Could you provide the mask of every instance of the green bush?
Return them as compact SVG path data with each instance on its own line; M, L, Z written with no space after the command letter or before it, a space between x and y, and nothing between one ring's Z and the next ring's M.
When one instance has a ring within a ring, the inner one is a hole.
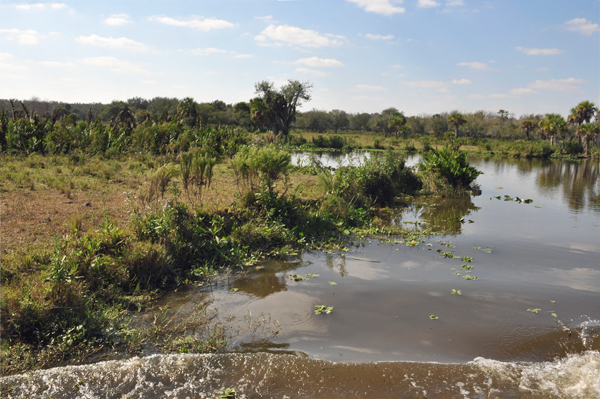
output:
M423 175L427 191L438 192L444 192L448 193L452 191L458 192L469 189L477 177L482 173L475 168L469 165L466 152L461 152L458 147L447 146L440 150L432 150L431 152L424 154L424 162L419 163L419 172Z

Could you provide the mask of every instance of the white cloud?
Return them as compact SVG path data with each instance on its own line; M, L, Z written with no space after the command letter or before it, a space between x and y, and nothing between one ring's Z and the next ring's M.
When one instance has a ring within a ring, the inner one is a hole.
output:
M303 73L311 74L315 76L322 77L329 75L329 73L317 70L310 69L306 68L298 68L297 67L296 72Z
M394 36L393 35L389 35L371 34L366 34L365 37L375 40L390 40L394 38Z
M542 49L536 48L530 48L516 47L517 50L524 53L528 55L557 55L563 53L564 51L559 49L553 48Z
M469 99L484 99L485 97L485 96L478 94L473 94L468 96Z
M584 18L576 18L565 22L564 26L567 30L572 31L578 32L583 35L590 35L595 32L600 31L600 26L591 22Z
M0 70L24 70L28 69L28 67L24 65L20 64L10 63L9 62L13 61L13 57L14 58L11 54L7 53L0 53Z
M0 51L0 61L5 61L13 58L13 56L11 54L7 53L1 53Z
M472 83L471 81L467 79L463 79L457 80L456 79L450 82L453 84L458 85L467 85Z
M254 57L254 54L237 54L232 58L241 59L250 58Z
M493 69L488 67L488 65L484 63L476 62L461 62L456 65L469 67L470 69L483 70L495 70Z
M583 80L579 79L571 78L566 79L559 79L541 80L537 80L530 84L526 87L533 89L544 89L554 91L564 92L569 91L574 91L580 88L576 85L583 83Z
M442 88L438 89L438 92L443 93L450 93L450 90L449 89L444 87L445 88Z
M446 2L446 5L451 7L454 6L461 6L465 5L465 4L463 0L450 0Z
M45 8L45 5L41 3L36 3L34 4L23 4L15 5L15 9L16 8L20 10L27 10L25 11L32 10L40 10Z
M499 98L503 99L508 98L514 98L514 96L512 96L505 94L491 94L487 97L494 98Z
M266 15L268 16L256 17L254 18L258 19L268 22L268 21L272 21L273 20L273 16L271 15Z
M539 93L535 90L531 88L518 88L514 89L511 89L509 92L510 95L520 96L521 95L535 94Z
M210 31L210 30L227 28L236 26L233 23L223 20L212 18L200 19L180 20L168 17L151 17L150 20L152 21L156 21L163 24L175 26L186 27L196 29L203 31Z
M306 47L318 47L333 46L342 44L342 41L330 38L326 35L321 35L317 32L312 30L307 30L292 26L286 25L278 25L280 26L270 25L262 31L261 34L256 36L255 40L259 42L265 42L268 38L276 41L280 41L295 45ZM329 35L338 38L344 38L343 36L339 36Z
M360 7L365 9L365 11L385 15L392 15L398 13L404 13L406 8L398 7L393 4L401 4L403 0L346 0L356 4Z
M193 49L185 52L189 54L205 56L207 55L223 53L228 53L228 51L226 50L214 48L207 48L201 49L203 48L196 48L198 49Z
M104 18L104 23L108 25L115 26L120 26L131 22L130 18L128 14L114 14L109 17L105 19Z
M128 61L120 60L114 57L88 57L84 59L81 62L87 65L107 68L114 72L129 74L148 75L151 73L140 66L135 64Z
M437 2L433 0L418 0L418 2L417 6L421 8L428 8L440 6L440 3Z
M315 57L310 57L304 58L298 60L293 63L300 64L313 67L337 67L345 65L338 60L332 59L327 59Z
M377 86L364 84L357 84L350 90L355 91L386 91L389 90L381 86Z
M46 5L43 3L36 3L32 4L21 4L15 5L15 8L25 11L36 10L42 10L46 8ZM67 5L62 3L53 3L48 5L53 9L62 9L67 8Z
M446 83L437 81L412 81L408 82L400 82L402 85L413 88L439 88L443 87L447 84Z
M76 42L83 44L87 44L103 48L120 49L131 51L143 52L147 50L148 46L144 44L124 37L118 38L113 38L111 37L105 38L95 35L89 36L81 36L75 39Z
M55 68L60 68L64 69L65 68L77 68L78 66L72 63L66 63L54 61L40 61L39 64L46 67Z
M25 30L13 29L0 29L0 33L5 33L8 40L12 41L16 40L19 44L30 45L35 45L39 43L40 35L35 30L29 29Z

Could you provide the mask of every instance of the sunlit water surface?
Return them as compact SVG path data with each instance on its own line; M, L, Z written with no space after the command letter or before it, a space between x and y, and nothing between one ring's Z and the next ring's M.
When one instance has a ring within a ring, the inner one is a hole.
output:
M349 252L305 253L285 261L271 261L238 276L216 282L211 288L187 288L164 296L156 306L184 316L208 305L228 327L234 353L211 355L156 355L48 370L1 379L12 397L212 397L215 388L236 387L238 397L517 398L600 398L600 194L598 161L575 162L474 158L470 163L485 173L477 179L483 193L478 197L440 201L438 206L425 205L406 209L396 223L416 221L442 227L450 234L433 236L413 247L402 243L386 243L374 238L349 245ZM339 161L332 155L317 155L323 165L336 167ZM333 306L332 314L315 314L315 305ZM296 282L288 276L298 274L308 279ZM140 323L153 318L153 313L139 316ZM515 197L534 200L530 203L516 202ZM454 258L444 257L438 250L452 253ZM418 160L413 156L407 163L413 166ZM457 259L466 255L472 262ZM349 161L360 162L361 155ZM296 155L295 162L306 159Z

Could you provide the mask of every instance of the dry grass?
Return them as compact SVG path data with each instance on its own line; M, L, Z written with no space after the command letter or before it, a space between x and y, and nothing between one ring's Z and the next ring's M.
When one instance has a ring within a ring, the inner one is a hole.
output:
M57 235L62 236L76 228L81 232L97 228L107 215L117 226L126 227L128 218L125 193L145 193L150 187L151 176L160 164L160 160L150 161L131 158L122 160L110 160L92 159L77 165L71 164L67 156L47 157L14 157L3 155L0 159L0 245L3 255L43 248ZM238 187L232 168L227 160L215 166L212 185L203 191L201 203L207 212L214 212L226 208L235 201ZM300 197L304 199L317 199L321 194L318 188L316 177L295 172L290 175L290 191L300 185ZM183 201L187 201L179 177L175 177L166 189L165 198L177 197Z

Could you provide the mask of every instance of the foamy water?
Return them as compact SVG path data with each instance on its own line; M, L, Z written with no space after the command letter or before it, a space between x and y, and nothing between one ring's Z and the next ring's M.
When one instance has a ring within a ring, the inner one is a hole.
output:
M413 363L401 362L361 363L355 364L337 363L288 355L257 354L177 355L156 355L119 361L108 361L90 365L61 367L1 378L3 396L9 398L201 398L215 397L214 391L223 387L236 388L238 398L270 397L291 398L359 397L494 398L516 397L523 398L600 398L600 352L588 351L582 354L574 354L552 362L528 363L514 363L478 358L466 364Z

